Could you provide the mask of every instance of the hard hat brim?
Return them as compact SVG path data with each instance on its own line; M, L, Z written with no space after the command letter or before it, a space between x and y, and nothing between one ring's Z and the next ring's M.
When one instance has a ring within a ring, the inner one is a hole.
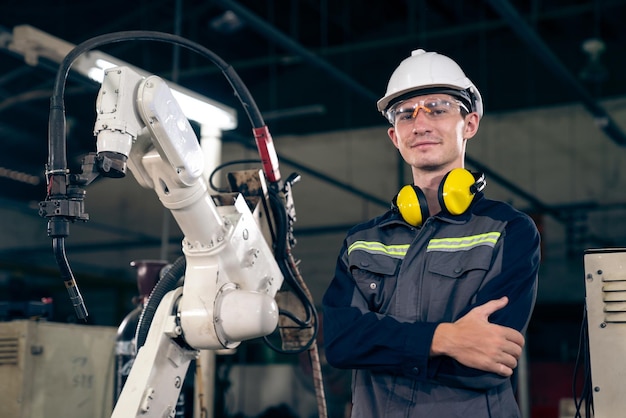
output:
M409 99L413 97L434 94L447 94L460 100L466 107L470 111L475 111L470 94L467 90L462 90L449 86L431 86L433 87L414 89L406 89L402 91L378 101L378 110L384 114L389 108L399 102ZM385 103L380 103L385 99Z

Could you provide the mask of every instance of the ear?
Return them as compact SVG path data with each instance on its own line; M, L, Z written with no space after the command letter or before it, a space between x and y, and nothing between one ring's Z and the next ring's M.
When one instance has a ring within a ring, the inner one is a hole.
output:
M466 115L465 119L464 138L469 139L473 137L477 133L479 125L480 119L476 112L473 112Z
M389 128L387 132L390 139L396 148L398 148L398 141L396 135L395 129L393 126Z

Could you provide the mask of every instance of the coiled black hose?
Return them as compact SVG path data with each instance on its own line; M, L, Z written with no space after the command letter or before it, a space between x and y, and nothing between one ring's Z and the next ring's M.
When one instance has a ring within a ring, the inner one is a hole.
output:
M140 316L138 323L135 337L137 350L144 345L152 322L157 309L164 296L170 291L176 288L180 279L184 276L186 265L186 260L184 256L180 256L171 266L155 286L150 295Z

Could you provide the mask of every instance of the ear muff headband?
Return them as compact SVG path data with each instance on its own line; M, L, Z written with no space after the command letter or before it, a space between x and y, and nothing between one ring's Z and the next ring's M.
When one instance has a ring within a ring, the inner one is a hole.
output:
M394 202L404 220L411 225L419 227L428 216L428 210L425 196L419 188L412 185L405 185L399 192L396 197Z
M439 202L442 208L452 215L459 215L465 212L469 207L473 199L476 189L475 184L477 181L473 174L467 170L462 168L456 168L452 170L443 178L439 188Z

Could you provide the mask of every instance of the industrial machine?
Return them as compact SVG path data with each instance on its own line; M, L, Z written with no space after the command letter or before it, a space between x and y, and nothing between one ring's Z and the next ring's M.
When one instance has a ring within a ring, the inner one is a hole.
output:
M284 351L298 353L308 350L312 360L320 417L325 416L323 389L316 344L317 320L315 308L291 254L295 213L291 189L298 175L282 180L271 136L251 96L232 68L209 50L178 36L156 32L134 31L99 36L76 46L65 58L58 71L51 103L49 130L49 158L46 170L48 191L45 201L40 203L40 215L48 220L48 234L52 239L55 256L78 318L85 318L88 314L65 254L64 242L72 222L88 220L83 203L85 188L98 176L122 178L128 169L141 186L154 190L165 208L169 209L184 235L181 256L158 282L142 313L136 333L136 358L113 412L113 417L173 417L177 398L190 362L203 350L233 349L243 341L272 334L279 324L289 322L288 330L282 333ZM230 192L212 196L204 171L204 157L195 133L165 81L156 75L144 76L126 66L107 69L96 103L96 152L84 156L81 173L68 173L65 154L64 82L72 63L80 54L104 44L121 40L144 40L166 42L185 47L210 59L221 68L249 116L264 169L233 178ZM299 302L304 318L292 313L293 300Z
M608 418L623 416L626 406L626 398L621 385L624 379L624 352L626 352L626 248L587 249L584 256L586 300L586 313L581 340L581 353L586 357L580 360L586 364L584 381L581 390L581 398L577 405L579 410L587 417Z

